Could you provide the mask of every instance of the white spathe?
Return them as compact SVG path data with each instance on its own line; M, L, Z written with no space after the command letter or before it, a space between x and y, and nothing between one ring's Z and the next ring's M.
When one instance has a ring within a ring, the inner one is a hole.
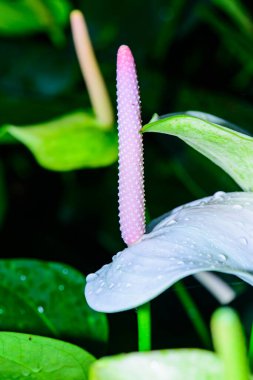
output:
M149 301L157 296L179 280L189 275L204 271L214 271L233 274L253 285L253 193L245 192L224 193L219 191L214 196L198 200L177 208L149 224L151 231L143 236L141 240L115 255L111 264L105 265L94 274L87 276L87 284L85 290L85 295L89 306L95 310L108 313L127 310L141 305Z

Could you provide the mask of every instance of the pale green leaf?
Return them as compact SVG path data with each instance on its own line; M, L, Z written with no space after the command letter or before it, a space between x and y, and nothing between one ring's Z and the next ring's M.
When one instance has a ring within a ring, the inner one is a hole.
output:
M220 361L214 353L207 351L195 349L179 349L175 350L165 350L142 353L133 353L103 358L92 364L90 371L90 380L131 380L135 379L142 380L186 380L219 380L223 379L222 374L222 369Z
M45 168L53 170L64 171L83 168L90 168L106 166L111 164L117 160L117 136L113 131L106 129L92 116L84 112L80 111L64 116L60 117L52 121L47 122L30 126L19 127L11 125L4 126L0 137L0 141L4 142L10 138L14 138L25 145L32 152L39 164Z
M1 380L21 380L25 379L36 380L84 380L88 379L88 372L90 365L94 362L95 358L90 354L77 346L61 341L49 338L25 334L4 332L0 332L0 376Z
M160 119L154 122L149 123L143 127L143 132L156 132L169 134L178 137L226 171L245 191L253 191L253 138L247 135L212 122L196 117L182 114L180 115L175 115ZM214 119L211 120L220 120Z
M237 315L233 309L227 307L223 307L215 311L211 321L211 327L214 344L216 351L223 363L224 369L224 378L231 380L250 380L249 362L248 364L246 343L242 325Z

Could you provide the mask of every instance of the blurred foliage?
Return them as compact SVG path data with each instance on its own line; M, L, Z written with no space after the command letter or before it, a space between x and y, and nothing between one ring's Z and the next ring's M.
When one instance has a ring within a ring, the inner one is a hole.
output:
M136 58L143 108L143 119L146 124L156 111L159 115L192 109L214 114L253 132L253 7L249 0L169 0L85 2L81 0L0 0L0 113L1 137L6 131L5 126L11 126L14 138L23 142L46 167L50 146L57 145L67 160L71 152L75 158L76 148L70 135L75 123L65 125L70 134L65 141L59 140L61 125L55 126L55 133L46 129L55 120L66 120L78 110L84 112L91 107L74 51L68 19L70 9L78 8L84 12L99 63L113 101L115 102L115 62L117 47L123 43L130 46ZM89 128L94 127L94 137L98 133L105 145L97 146L95 141L85 143L84 150L90 146L90 155L98 168L89 170L82 159L77 170L64 173L48 171L38 165L30 151L24 146L8 139L0 147L0 196L1 246L2 258L15 258L22 257L64 262L87 274L110 260L111 255L123 248L118 229L117 202L117 164L103 168L116 160L115 145L115 127L111 139L94 125L93 120ZM147 206L152 219L182 203L219 191L233 191L239 188L228 175L205 158L173 137L164 135L145 134L145 162ZM154 348L200 345L172 290L154 301L155 312L154 321L157 330L154 336ZM109 353L136 349L134 313L111 316L111 341ZM208 293L203 297L204 290L191 278L186 283L207 320L217 304ZM247 288L233 304L238 309L249 332L253 312ZM95 157L95 149L101 153Z

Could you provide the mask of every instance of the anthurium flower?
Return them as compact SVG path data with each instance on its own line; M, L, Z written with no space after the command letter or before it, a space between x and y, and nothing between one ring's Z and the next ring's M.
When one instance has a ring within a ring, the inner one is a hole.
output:
M143 168L143 152L141 130L141 117L137 77L134 60L129 48L123 44L118 51L117 68L118 129L119 135L119 215L122 238L129 247L113 257L112 263L103 267L96 273L88 276L85 292L88 304L97 311L114 312L126 310L142 305L157 296L176 282L189 275L207 271L214 271L234 274L253 285L253 193L228 193L218 192L212 197L202 199L177 208L157 219L149 225L145 235L145 210ZM227 148L226 165L221 165L225 170L233 159L237 141L229 135L228 141L223 137L229 134L225 127L225 132L215 123L206 123L209 133L203 135L202 131L197 131L203 123L202 119L187 116L195 127L192 139L201 135L200 144L211 141L201 152L210 154L213 150L223 163L224 143ZM182 117L176 116L176 120L172 117L154 122L144 127L143 131L160 131L168 133L168 127L185 128L188 135L190 128L179 122ZM234 165L232 172L238 172L238 165ZM216 137L209 139L211 133ZM190 144L195 147L196 142Z
M150 225L147 233L143 235L141 239L113 257L112 263L104 266L97 272L88 276L85 292L88 304L97 311L110 312L116 312L134 308L154 298L182 278L203 271L214 271L232 274L253 285L253 193L245 192L224 193L218 192L212 196L198 200L177 208L154 221Z

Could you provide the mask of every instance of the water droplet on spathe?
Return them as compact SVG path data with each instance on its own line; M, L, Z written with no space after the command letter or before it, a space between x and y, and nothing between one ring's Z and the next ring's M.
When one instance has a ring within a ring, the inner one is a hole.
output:
M44 313L44 310L43 306L38 306L37 309L39 313Z
M243 237L239 239L241 244L243 245L247 245L248 244L248 240L244 237Z
M232 208L238 210L242 209L242 206L238 204L236 204L232 206Z
M222 264L222 263L226 262L227 258L224 254L219 254L218 257L218 263Z
M217 192L213 195L213 199L216 200L222 199L224 197L225 193L223 191L219 191Z
M110 289L114 287L114 283L110 283L108 287L110 288Z
M167 226L170 226L177 223L177 221L173 219L172 218L169 222L168 220Z
M88 275L87 274L86 281L87 283L97 279L98 275L96 273L92 273Z

